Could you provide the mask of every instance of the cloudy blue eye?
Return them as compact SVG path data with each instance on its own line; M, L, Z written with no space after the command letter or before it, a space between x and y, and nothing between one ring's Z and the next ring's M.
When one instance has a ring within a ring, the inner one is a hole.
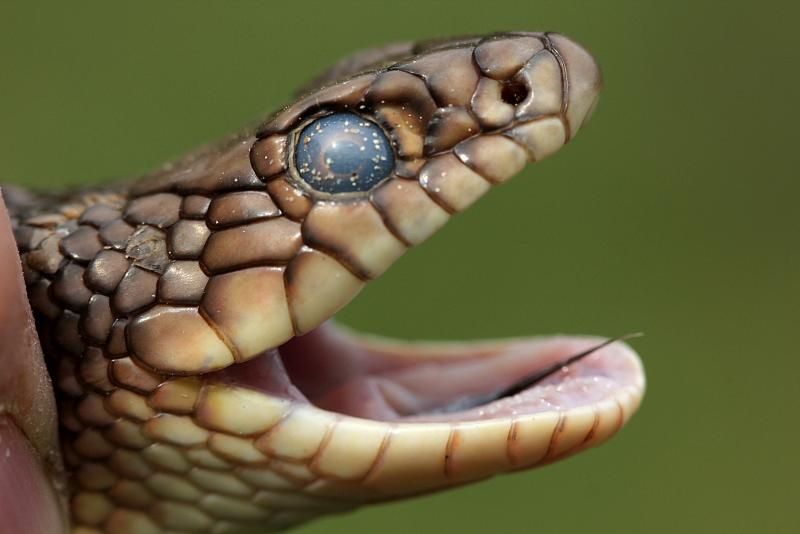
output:
M294 152L295 166L300 178L314 190L326 193L343 193L368 191L392 173L394 165L394 154L389 139L378 125L356 114L347 112L339 112L316 119L304 128L297 139Z

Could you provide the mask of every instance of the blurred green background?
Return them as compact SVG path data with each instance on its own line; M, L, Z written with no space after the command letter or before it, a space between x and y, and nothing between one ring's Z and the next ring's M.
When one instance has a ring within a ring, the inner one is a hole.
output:
M0 9L0 179L43 187L101 182L110 177L134 175L242 125L284 103L294 89L343 54L387 41L511 29L555 29L574 37L594 52L604 69L607 89L589 127L557 157L532 167L468 211L424 245L406 255L386 276L372 284L341 316L346 323L374 332L403 337L465 338L564 332L612 335L642 330L647 336L632 342L644 359L650 385L642 409L621 434L605 446L554 465L431 496L371 508L310 524L296 532L587 532L798 532L800 365L796 336L800 307L796 124L798 120L798 9L787 2L651 2L489 1L305 2L2 2Z

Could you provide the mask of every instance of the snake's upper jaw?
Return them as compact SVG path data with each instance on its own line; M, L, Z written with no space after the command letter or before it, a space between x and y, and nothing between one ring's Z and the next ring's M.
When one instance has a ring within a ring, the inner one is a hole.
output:
M299 99L275 115L256 131L172 165L135 185L123 217L128 223L160 226L179 218L167 237L149 231L137 232L125 252L150 269L165 270L170 257L195 259L198 264L172 266L172 282L190 279L197 289L172 291L163 301L196 307L157 306L137 315L125 329L130 352L149 368L170 374L205 374L247 360L318 327L352 299L367 283L381 275L411 247L418 245L496 186L508 181L528 164L552 155L574 137L594 107L603 81L597 64L583 48L559 34L514 32L424 46L389 66L348 76ZM180 196L212 190L215 197L189 203Z

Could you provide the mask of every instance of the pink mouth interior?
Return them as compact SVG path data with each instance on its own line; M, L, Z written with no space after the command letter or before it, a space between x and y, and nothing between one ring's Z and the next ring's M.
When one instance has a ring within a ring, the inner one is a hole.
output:
M325 410L374 420L422 422L480 420L590 405L615 395L621 388L638 384L641 378L639 363L633 352L623 342L615 342L551 374L516 394L500 398L494 396L520 381L605 341L598 338L560 337L468 342L401 342L352 334L328 323L313 331L249 361L207 375L206 380L239 385L302 403L310 403Z

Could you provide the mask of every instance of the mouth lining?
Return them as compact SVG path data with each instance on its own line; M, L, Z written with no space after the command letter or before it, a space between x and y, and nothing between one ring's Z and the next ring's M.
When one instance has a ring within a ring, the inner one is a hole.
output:
M344 415L385 422L442 423L511 418L519 415L565 410L596 404L615 397L627 387L643 388L643 377L638 356L620 339L557 336L548 338L524 338L463 342L407 342L354 333L328 322L314 330L250 360L207 375L205 381L249 388L299 404L310 404L320 409Z

